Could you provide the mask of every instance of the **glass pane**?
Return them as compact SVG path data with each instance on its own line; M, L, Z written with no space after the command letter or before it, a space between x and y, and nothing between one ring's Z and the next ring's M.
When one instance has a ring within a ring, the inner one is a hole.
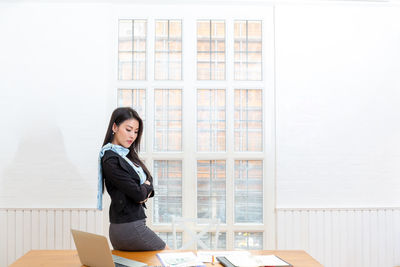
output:
M198 39L197 46L198 53L201 52L205 52L209 53L211 50L211 41L208 37L207 39ZM198 38L200 38L199 36Z
M121 107L131 107L132 105L132 90L128 89L119 89L118 92L118 106Z
M235 151L263 151L263 145L262 141L263 137L262 114L262 90L258 89L235 89L234 113Z
M197 68L197 74L198 80L210 80L211 75L210 70L210 63L199 63L198 61Z
M261 232L236 232L235 235L235 243L234 245L235 249L256 250L262 250L263 248L263 233Z
M209 39L210 37L210 25L211 21L207 20L198 20L197 25L197 34L198 38L203 39Z
M137 37L136 39L135 37L134 44L134 51L139 52L145 52L146 50L146 39L143 38L145 37Z
M216 51L223 52L224 54L225 48L225 42L223 39L222 41L214 40L211 44L211 51Z
M225 21L202 20L198 20L197 25L197 80L225 80Z
M199 239L202 240L210 249L214 249L214 245L216 241L216 233L211 233L209 232L202 235L203 236ZM219 235L217 247L217 249L219 249L223 250L227 248L226 245L226 233L224 232L220 232ZM198 249L202 247L197 246Z
M181 151L182 147L182 95L181 89L155 89L154 92L155 116L155 128L154 151Z
M119 75L119 80L131 80L132 78L133 73L132 72L132 68L133 56L131 52L119 52L119 71L118 69Z
M146 20L133 20L134 30L134 35L135 39L142 39L146 37L147 31L147 24Z
M182 51L182 43L181 39L176 39L178 40L170 40L169 43L169 47L170 51L180 51L178 52Z
M261 21L248 21L248 34L249 38L255 39L259 39L259 41L262 37L262 25Z
M211 53L207 52L201 53L199 52L197 55L198 66L204 63L207 64L203 67L206 68L206 72L209 72L209 65L211 61Z
M145 80L146 78L146 54L142 52L135 52L134 55L133 70L133 74L134 80Z
M242 21L236 20L234 24L234 36L235 40L238 39L246 39L247 33L246 21L240 20Z
M263 170L262 161L258 160L235 160L235 184L234 188L235 204L235 223L263 223L263 217Z
M212 25L211 26L211 35L212 39L225 38L225 22L223 21L211 21Z
M181 20L156 20L155 53L155 80L181 80L182 43L181 28Z
M180 80L182 76L182 67L181 62L178 63L172 62L170 64L170 70L171 68L169 75L171 76L169 76L171 80Z
M132 51L132 40L119 40L119 51L130 51L128 52Z
M155 62L157 63L159 62L164 63L168 63L168 52L155 52Z
M211 79L214 80L225 80L225 63L222 63L212 62L211 67Z
M201 160L197 162L197 214L198 218L220 218L222 223L226 223L226 164L224 160Z
M155 33L157 37L167 37L168 33L168 20L156 20L155 25Z
M234 80L262 80L262 38L261 21L235 21L234 46Z
M166 52L155 52L155 79L160 80L167 80L168 78L168 53Z
M133 51L133 31L132 20L120 20L119 23L119 51Z
M225 146L226 143L225 139L226 135L226 118L225 89L198 89L197 98L197 138L198 136L197 145L197 150L202 152L207 151L225 151L226 147Z
M251 52L250 54L250 51L247 55L247 60L249 64L254 63L261 63L262 61L262 54L259 52ZM250 70L249 71L250 73Z
M137 111L142 120L146 120L146 112L145 114L146 106L146 90L144 89L119 89L118 92L118 106L120 107L127 106L125 107L130 107Z
M172 249L174 248L173 232L156 232L159 237ZM176 234L177 248L183 247L182 246L182 233L178 232Z
M253 64L249 63L248 66L248 80L261 80L262 78L262 64L260 63L255 63Z
M168 50L168 39L156 39L155 44L155 51L167 52Z
M181 57L182 53L180 52L170 52L169 54L169 58L170 62L180 63L181 61Z
M154 212L153 221L156 223L166 223L171 222L171 215L182 217L182 161L164 160L156 160L154 163L154 186L155 190L154 205Z
M242 39L235 39L234 45L234 49L235 53L242 52L246 53L247 49L247 44L246 39L240 40Z
M237 63L235 61L234 68L234 79L237 80L245 80L247 76L247 63L241 63L243 62Z
M247 49L248 47L247 51L252 52L261 52L262 50L262 45L261 41L251 41L249 40L247 44Z
M182 24L181 20L170 20L169 31L169 33L170 37L177 38L181 39L182 33Z
M146 26L146 20L119 20L119 36L118 38L119 42L118 46L119 52L119 59L118 79L123 80L142 80L146 79L146 37L147 33Z
M211 60L212 64L223 63L224 65L225 61L225 55L224 53L216 52L217 53L212 53L211 56Z

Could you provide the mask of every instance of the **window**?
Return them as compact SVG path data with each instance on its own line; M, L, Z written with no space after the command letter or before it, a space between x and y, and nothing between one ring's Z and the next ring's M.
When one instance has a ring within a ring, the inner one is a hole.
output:
M171 216L182 216L182 161L164 160L156 160L154 163L153 181L155 190L154 205L154 214L153 219L155 223L164 223L171 222Z
M181 80L182 75L182 39L181 20L156 20L155 39L155 80Z
M207 233L200 238L209 248L213 249L213 246L215 242L215 233ZM218 244L217 249L225 250L227 248L226 243L226 233L220 233L219 236L218 240Z
M160 18L148 11L147 20L129 19L119 20L118 77L118 106L129 106L135 108L146 123L143 146L140 156L145 161L154 178L155 197L148 201L147 223L171 248L173 240L170 227L171 215L189 217L207 218L218 217L221 221L218 249L266 249L267 239L275 231L267 226L266 216L272 216L266 208L266 199L275 198L266 193L266 179L275 177L266 164L270 159L265 155L275 155L266 149L270 145L269 127L274 124L267 120L269 108L263 104L268 95L265 88L270 85L263 80L263 45L262 26L265 20L232 20L228 15L217 19L198 19L185 14L167 19ZM210 245L216 239L215 232L208 232L201 240ZM180 232L177 241L181 244L188 236ZM266 17L261 10L258 17Z
M263 174L262 161L254 160L235 160L235 182L234 180L235 187L234 191L235 199L235 223L262 223L263 214L262 210L263 196Z
M154 92L155 126L154 151L180 151L182 147L181 138L182 140L182 106L181 89L156 89Z
M173 234L169 232L156 232L159 237L172 249L174 248L174 245ZM178 248L182 247L182 233L176 233L177 245L176 243L177 247Z
M235 80L262 80L262 42L261 21L237 20L239 21L235 21L234 32L234 49L235 53L234 58Z
M235 94L234 111L235 121L234 125L235 151L262 151L262 90L254 89L255 90L245 89L236 89Z
M197 218L220 218L222 224L226 222L226 165L225 161L219 160L214 160L208 161L202 160L197 162Z
M213 89L199 89L197 96L197 151L225 151L226 137L225 100L225 90Z
M199 20L197 24L197 74L198 80L225 80L225 22L216 20Z
M263 245L263 237L261 232L236 232L235 235L235 248L237 249L252 250L262 250L263 248L262 243Z
M119 48L118 52L119 64L119 69L118 71L120 80L146 80L146 54L147 22L144 20L119 20Z

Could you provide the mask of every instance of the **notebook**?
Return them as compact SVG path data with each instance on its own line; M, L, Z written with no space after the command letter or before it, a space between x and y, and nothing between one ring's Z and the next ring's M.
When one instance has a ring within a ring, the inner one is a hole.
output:
M292 267L292 265L278 257L274 255L260 255L254 256L250 255L246 256L229 255L225 257L217 257L217 259L223 266L228 267L256 267L260 266L277 267Z
M71 229L72 234L81 264L91 267L140 267L147 266L147 264L114 255L113 256L111 252L106 237L86 232Z

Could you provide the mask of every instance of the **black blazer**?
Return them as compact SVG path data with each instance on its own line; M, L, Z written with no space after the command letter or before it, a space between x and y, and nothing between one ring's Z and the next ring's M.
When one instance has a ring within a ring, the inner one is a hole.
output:
M102 158L102 165L103 179L105 179L105 186L111 198L111 204L109 212L110 223L124 223L146 218L144 210L145 204L138 203L148 198L149 193L151 198L155 195L151 179L151 185L144 184L140 185L140 178L136 172L128 162L116 153L110 150L107 150Z

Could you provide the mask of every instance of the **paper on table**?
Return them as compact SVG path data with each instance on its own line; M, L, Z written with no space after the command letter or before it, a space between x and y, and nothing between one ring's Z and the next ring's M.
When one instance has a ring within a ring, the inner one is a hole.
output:
M246 267L255 267L259 266L254 256L248 255L227 255L226 258L228 260L235 266Z
M289 264L278 257L274 255L258 255L260 256L255 256L257 263L258 261L259 266L290 266L290 264Z
M157 255L164 267L165 266L181 267L192 266L205 266L205 264L192 252L185 252L171 253L166 252L162 253L157 253Z
M249 251L198 251L197 254L198 258L203 262L212 262L212 256L216 257L214 258L223 256L225 257L229 255L247 256L251 255Z
M229 255L225 257L233 264L233 265L243 267L247 267L268 266L292 266L274 255L266 255L250 256L252 255L245 256Z

